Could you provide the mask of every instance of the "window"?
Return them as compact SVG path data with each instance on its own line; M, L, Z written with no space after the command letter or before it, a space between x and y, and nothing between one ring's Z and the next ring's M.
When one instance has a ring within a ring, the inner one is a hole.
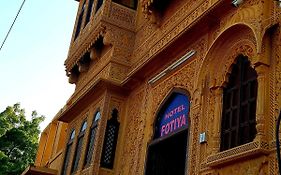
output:
M78 139L76 148L74 156L74 159L72 163L71 173L75 172L76 171L77 171L79 161L81 154L82 147L83 143L83 140L87 126L87 122L85 121L84 121L81 127L80 132L78 136Z
M112 169L114 161L115 153L117 142L119 127L119 123L117 119L118 117L118 111L117 109L113 109L112 113L112 117L107 122L106 130L104 139L104 143L103 148L101 160L101 166L107 168Z
M89 143L87 147L85 160L84 163L85 166L88 166L91 162L94 149L94 145L96 132L98 124L99 118L100 120L101 115L100 111L97 111L95 114L95 116L90 129L89 139Z
M220 149L222 151L253 141L257 132L255 127L256 123L255 117L256 113L257 84L257 74L255 70L251 66L250 68L250 63L246 57L239 56L236 63L233 67L232 71L230 75L228 84L223 91L223 106L221 132L221 144Z
M84 12L86 4L86 0L84 0L81 11L80 12L78 19L78 21L77 25L74 39L76 39L78 36L80 32L83 19Z
M97 12L102 5L103 4L103 0L97 0L96 9L95 13L96 12Z
M71 150L72 146L75 136L75 130L72 130L71 135L70 133L70 137L67 144L65 156L62 169L61 175L65 175L66 173L66 171L68 166Z
M90 19L92 12L93 4L94 0L89 0L89 2L87 12L86 21L85 25L87 25L87 24L90 20Z

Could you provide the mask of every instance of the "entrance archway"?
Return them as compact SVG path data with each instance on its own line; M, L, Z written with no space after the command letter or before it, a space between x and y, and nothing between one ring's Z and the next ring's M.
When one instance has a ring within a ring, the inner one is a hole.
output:
M188 154L187 150L188 146L188 130L190 122L189 121L189 114L190 104L188 96L182 93L174 92L168 98L160 110L157 116L154 128L154 134L152 142L149 144L146 165L145 175L184 175L187 169L186 162L188 158Z

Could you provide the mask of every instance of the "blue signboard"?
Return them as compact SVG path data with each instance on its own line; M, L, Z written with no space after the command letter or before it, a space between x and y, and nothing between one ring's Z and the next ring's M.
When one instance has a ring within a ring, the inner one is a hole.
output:
M188 121L189 107L190 105L188 97L185 95L177 93L174 93L168 101L164 106L164 107L160 112L158 118L158 122L156 127L157 129L156 134L158 138L161 137L168 135L177 131L183 128L187 128L188 126Z

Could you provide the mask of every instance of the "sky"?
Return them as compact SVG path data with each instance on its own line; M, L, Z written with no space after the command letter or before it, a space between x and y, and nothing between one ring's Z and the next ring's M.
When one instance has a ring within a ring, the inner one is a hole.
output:
M65 71L64 61L67 57L69 47L78 6L78 2L74 0L26 0L24 5L12 30L3 47L0 51L0 112L4 111L6 107L20 102L22 108L25 108L27 117L31 117L31 111L36 110L39 115L44 115L47 119L40 125L42 131L56 114L64 105L74 91L75 85L69 84ZM1 45L21 5L24 0L0 0L0 45Z

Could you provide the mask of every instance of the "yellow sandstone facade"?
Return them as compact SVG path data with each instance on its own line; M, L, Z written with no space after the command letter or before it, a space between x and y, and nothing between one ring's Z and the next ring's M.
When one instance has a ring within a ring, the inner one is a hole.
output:
M281 32L280 23L281 9L278 1L268 0L149 0L80 0L78 12L68 56L65 62L66 70L70 82L76 85L75 91L66 104L42 133L34 170L30 169L26 174L39 172L40 167L46 167L45 174L67 174L84 175L88 174L111 175L182 175L278 175L275 142L275 122L281 107Z

